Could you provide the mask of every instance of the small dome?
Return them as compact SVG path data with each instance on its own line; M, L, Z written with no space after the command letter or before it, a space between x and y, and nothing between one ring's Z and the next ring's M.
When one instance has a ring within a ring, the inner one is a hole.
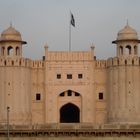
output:
M21 35L19 31L18 31L13 27L10 25L10 27L5 30L1 33L0 42L10 41L14 41L21 42L24 44L26 44L26 42L24 41L22 41Z
M138 36L136 31L127 24L123 29L118 32L117 40L138 40Z

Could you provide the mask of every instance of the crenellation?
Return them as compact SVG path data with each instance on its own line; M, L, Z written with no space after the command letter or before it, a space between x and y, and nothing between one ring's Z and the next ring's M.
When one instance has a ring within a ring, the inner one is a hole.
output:
M66 61L79 61L79 60L83 61L94 60L93 57L94 59L93 53L92 55L91 51L87 52L81 52L83 51L79 52L47 52L47 54L46 58L48 58L46 60L50 61L48 60L55 61L61 61L59 60Z
M108 58L107 61L107 67L109 67L113 65L113 58Z
M23 57L20 61L20 66L31 67L31 61L33 60L27 59L25 58L24 60Z
M140 65L139 57L129 57L125 58L121 57L122 58L115 57L113 58L109 58L107 61L107 67L118 66L129 66L133 65L138 66Z
M95 61L96 65L95 63L96 68L106 68L107 66L107 61L105 60L97 60Z
M31 67L34 68L43 68L44 66L44 61L40 60L35 60L31 61Z
M13 66L20 67L20 66L23 67L30 67L30 59L20 58L0 58L0 66L9 66L9 67Z
M111 66L118 66L119 64L119 59L116 57L114 57L112 63L114 64Z

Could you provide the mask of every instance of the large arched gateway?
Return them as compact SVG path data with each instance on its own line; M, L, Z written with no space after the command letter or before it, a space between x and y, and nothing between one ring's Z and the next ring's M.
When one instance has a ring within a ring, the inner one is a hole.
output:
M80 109L75 105L71 103L69 103L65 104L65 105L61 107L60 112L60 123L79 123L80 121Z

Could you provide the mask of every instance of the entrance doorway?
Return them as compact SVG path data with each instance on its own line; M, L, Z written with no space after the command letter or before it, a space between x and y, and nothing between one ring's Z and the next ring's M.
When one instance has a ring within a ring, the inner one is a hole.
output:
M61 107L60 112L60 123L79 123L80 121L80 112L79 108L75 105L71 103L69 103Z

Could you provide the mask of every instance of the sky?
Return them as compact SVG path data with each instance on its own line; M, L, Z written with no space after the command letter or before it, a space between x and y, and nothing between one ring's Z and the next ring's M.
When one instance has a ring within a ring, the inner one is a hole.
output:
M69 51L69 32L70 10L74 16L76 27L71 27L71 47L72 51L89 51L92 44L95 46L95 54L98 59L106 59L110 57L114 57L116 54L116 46L110 43L116 39L118 31L123 28L126 24L128 18L129 25L135 29L140 36L140 4L140 0L0 0L0 33L4 30L10 26L10 22L22 35L22 39L28 42L28 44L23 46L24 57L35 59L41 59L44 54L44 47L46 43L49 47L50 51Z

